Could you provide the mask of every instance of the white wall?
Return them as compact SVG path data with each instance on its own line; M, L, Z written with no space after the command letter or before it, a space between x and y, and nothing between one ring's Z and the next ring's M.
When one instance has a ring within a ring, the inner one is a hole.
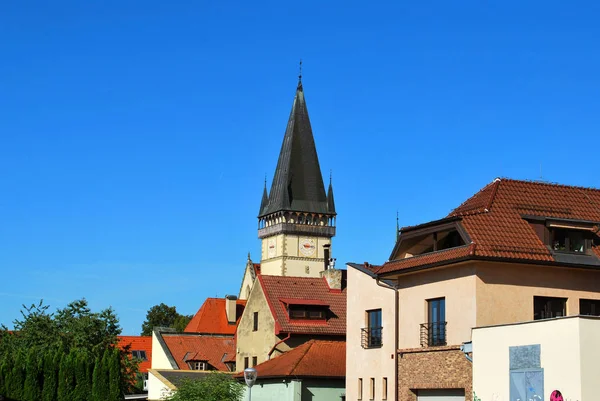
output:
M252 401L301 401L302 382L298 380L287 380L281 379L279 380L263 381L254 385L252 388ZM243 399L245 401L249 401L249 392L247 386Z
M600 393L600 382L598 378L598 362L600 358L600 319L573 317L534 321L525 323L477 328L472 331L473 351L473 389L478 398L485 400L509 401L509 347L540 344L541 350L540 365L544 370L544 400L549 399L551 392L556 389L560 390L565 398L575 401L593 401Z
M348 265L347 270L347 325L346 348L346 400L358 400L358 379L363 378L363 400L369 400L369 378L375 377L375 400L382 400L382 378L387 377L387 400L395 400L395 365L396 361L395 338L395 291L378 286L374 278ZM366 311L373 309L382 309L382 348L363 349L361 343L361 329L367 327L366 316Z
M162 400L171 394L171 390L157 377L157 373L153 370L149 370L148 379L148 401L155 401Z
M166 350L164 350L156 335L153 330L152 337L152 356L151 369L173 369L171 364L167 357Z

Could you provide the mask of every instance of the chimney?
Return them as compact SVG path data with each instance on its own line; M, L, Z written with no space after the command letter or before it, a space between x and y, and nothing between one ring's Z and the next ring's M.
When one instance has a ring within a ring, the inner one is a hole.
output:
M338 269L332 268L328 268L330 269L320 272L320 276L325 278L330 290L342 290L342 271Z
M330 261L330 248L331 244L325 244L323 245L324 251L324 270L328 270Z
M227 319L229 324L235 324L237 319L237 297L233 295L226 295L225 298L225 303Z

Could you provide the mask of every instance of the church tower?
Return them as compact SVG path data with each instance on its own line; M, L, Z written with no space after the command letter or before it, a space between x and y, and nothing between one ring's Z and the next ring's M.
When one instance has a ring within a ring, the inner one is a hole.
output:
M261 274L268 275L318 277L320 272L328 268L331 255L331 239L336 233L335 223L336 215L332 184L330 179L328 191L325 190L300 76L270 191L267 192L266 181L264 189L258 217L259 222L258 237L262 240L261 255Z

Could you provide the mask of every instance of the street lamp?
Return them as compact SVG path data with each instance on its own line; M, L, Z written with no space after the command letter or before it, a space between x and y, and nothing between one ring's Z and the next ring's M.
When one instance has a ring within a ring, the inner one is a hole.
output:
M254 384L255 384L258 374L255 368L246 368L244 371L244 378L247 385L249 389L249 397L248 401L251 401L251 389Z

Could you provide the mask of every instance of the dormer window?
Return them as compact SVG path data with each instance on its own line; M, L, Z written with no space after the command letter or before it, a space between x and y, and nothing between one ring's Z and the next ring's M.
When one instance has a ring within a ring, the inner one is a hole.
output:
M425 254L466 245L470 241L457 222L449 222L451 223L437 224L427 227L407 229L401 233L400 241L395 250L391 259L396 260Z
M326 307L321 305L290 305L288 310L290 319L298 319L321 320L325 320L326 316Z
M570 230L559 228L553 228L550 233L552 239L551 246L554 251L568 252L585 253L588 247L588 237L590 237L589 232L583 231Z
M208 370L208 363L204 361L188 361L188 366L189 366L191 370L201 370L203 371Z

